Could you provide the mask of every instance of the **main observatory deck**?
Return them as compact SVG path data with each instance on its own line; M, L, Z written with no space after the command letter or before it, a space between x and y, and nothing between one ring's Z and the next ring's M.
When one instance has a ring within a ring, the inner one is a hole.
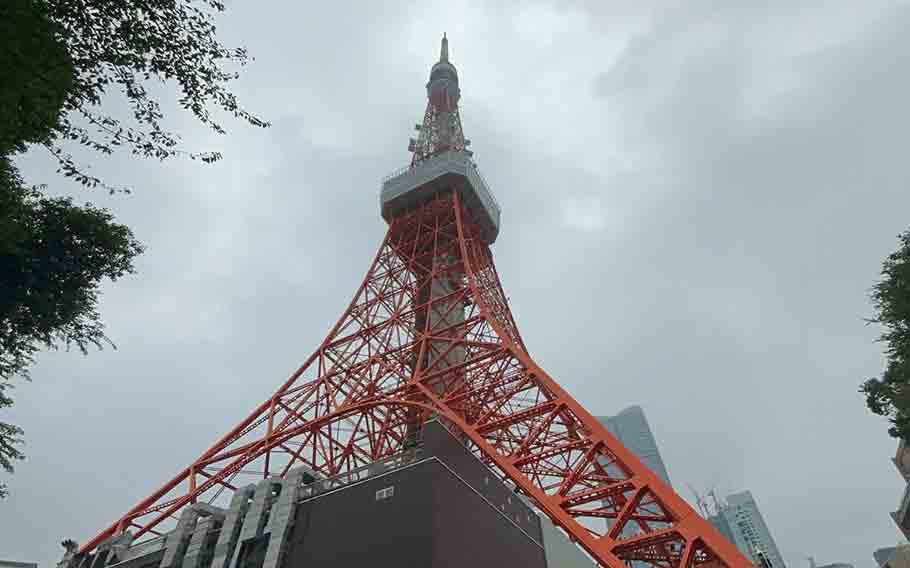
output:
M485 242L489 244L495 241L499 233L501 209L491 191L468 153L464 151L447 151L421 162L415 166L398 171L388 176L383 180L380 195L381 214L388 223L399 214L428 200L440 193L449 189L458 191L469 213L482 229Z

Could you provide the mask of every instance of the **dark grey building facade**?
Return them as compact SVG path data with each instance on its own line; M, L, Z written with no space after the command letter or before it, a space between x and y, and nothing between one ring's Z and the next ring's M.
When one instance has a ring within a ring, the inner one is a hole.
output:
M320 495L299 504L288 544L287 567L324 566L378 566L451 568L470 566L496 568L508 566L546 567L540 520L524 502L451 437L451 433L438 426L424 431L424 447L427 457L414 463L341 490Z

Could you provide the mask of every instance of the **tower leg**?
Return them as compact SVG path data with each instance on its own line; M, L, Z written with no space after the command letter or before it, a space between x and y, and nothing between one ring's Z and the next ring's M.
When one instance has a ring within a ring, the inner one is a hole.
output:
M279 481L301 465L329 480L351 475L376 462L407 454L408 444L426 418L434 415L461 434L471 450L604 567L638 563L662 568L719 565L738 568L750 565L719 533L633 455L531 359L506 301L482 227L473 221L456 191L442 189L435 197L392 218L388 234L349 307L312 355L269 399L174 478L85 545L85 552L132 524L139 539L191 504L235 493L216 547L214 568L243 568L243 546L264 534L269 509L279 516L275 492L287 490ZM268 548L263 537L255 551L276 562L281 553ZM251 500L243 481L253 476L259 484Z

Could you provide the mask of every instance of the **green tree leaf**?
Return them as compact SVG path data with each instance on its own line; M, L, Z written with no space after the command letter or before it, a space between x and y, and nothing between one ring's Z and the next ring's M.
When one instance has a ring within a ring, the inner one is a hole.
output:
M69 198L46 198L35 188L25 186L15 169L6 158L0 158L0 409L11 406L13 402L4 390L12 387L10 381L14 376L28 377L28 368L38 350L43 348L76 347L85 354L89 346L112 345L105 335L97 304L100 284L105 279L115 280L134 271L133 260L143 250L128 227L115 223L111 212L87 204L79 207ZM21 441L22 430L15 426L0 422L0 467L12 473L12 462L23 457L16 447Z
M881 378L868 378L860 387L860 391L866 395L866 403L870 411L878 415L888 417L891 424L889 435L910 440L910 229L899 236L899 248L885 259L881 272L882 278L873 288L871 295L876 315L870 321L882 325L884 329L880 339L885 343L886 368Z

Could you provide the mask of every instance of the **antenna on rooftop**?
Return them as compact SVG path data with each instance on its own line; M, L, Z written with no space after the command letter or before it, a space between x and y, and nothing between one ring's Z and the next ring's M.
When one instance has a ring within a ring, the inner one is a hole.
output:
M705 496L701 494L690 484L686 483L687 487L688 487L695 497L697 506L699 511L705 519L711 516L708 506L708 504Z

